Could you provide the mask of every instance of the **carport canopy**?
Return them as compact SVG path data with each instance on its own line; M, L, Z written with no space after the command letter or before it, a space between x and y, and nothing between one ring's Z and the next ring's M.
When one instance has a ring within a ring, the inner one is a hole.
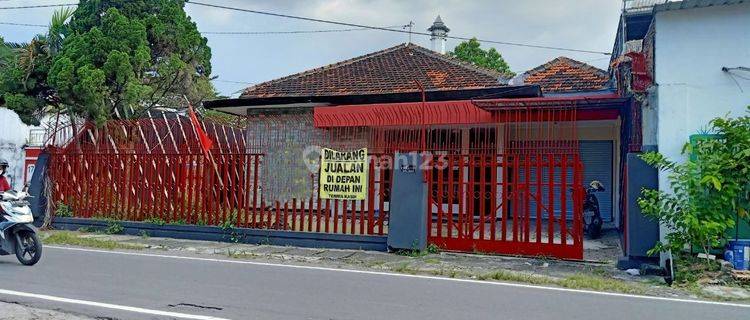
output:
M321 128L330 127L385 126L436 125L490 123L503 120L495 117L496 111L525 109L532 113L544 110L576 108L576 120L607 120L616 119L620 114L621 108L627 99L614 94L601 95L558 97L518 98L475 100L463 100L420 102L390 103L354 105L320 106L314 108L314 126Z

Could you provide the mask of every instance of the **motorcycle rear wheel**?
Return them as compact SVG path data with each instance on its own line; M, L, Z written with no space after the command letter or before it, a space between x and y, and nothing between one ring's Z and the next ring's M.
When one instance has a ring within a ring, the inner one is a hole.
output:
M16 248L15 252L16 256L20 263L27 266L31 266L37 263L41 259L42 253L42 244L38 237L36 233L27 231L23 231L18 234L21 241L16 243Z
M601 218L597 215L596 215L592 217L590 224L587 225L585 229L586 229L586 233L589 239L598 239L601 235L602 226L603 222Z

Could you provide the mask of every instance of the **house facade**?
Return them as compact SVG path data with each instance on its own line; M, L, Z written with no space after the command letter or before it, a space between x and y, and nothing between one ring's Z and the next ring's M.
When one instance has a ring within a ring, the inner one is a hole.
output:
M658 151L674 161L684 160L686 156L682 154L683 145L688 142L691 135L705 134L710 120L717 117L743 115L750 104L750 71L750 36L746 31L750 26L750 3L743 1L701 1L686 0L663 3L659 1L645 2L626 1L615 44L611 72L616 78L620 94L632 96L638 101L643 151ZM648 187L669 191L668 173L643 168L634 171ZM637 215L639 210L631 197L629 210ZM669 230L661 226L659 233L662 239Z
M217 100L204 103L207 108L249 117L248 152L262 155L264 166L259 171L260 194L284 210L288 207L326 211L321 222L325 228L330 222L327 216L341 217L369 233L372 224L378 234L399 230L397 225L389 225L404 215L426 216L427 241L449 250L552 256L577 259L583 258L582 201L583 186L590 180L599 180L609 184L602 198L603 216L607 228L618 228L622 147L630 144L630 131L621 123L630 116L629 100L614 94L605 71L567 58L559 58L532 70L510 84L501 75L412 44L402 44L381 51L252 86L236 99ZM361 202L350 203L318 198L316 170L305 170L307 162L316 162L315 156L304 158L305 151L312 147L342 150L366 148L375 160L371 160L369 196ZM398 193L402 166L394 164L398 154L411 152L427 155L429 167L421 172L425 183L416 184L424 195L404 197ZM413 204L422 212L397 212L402 203Z

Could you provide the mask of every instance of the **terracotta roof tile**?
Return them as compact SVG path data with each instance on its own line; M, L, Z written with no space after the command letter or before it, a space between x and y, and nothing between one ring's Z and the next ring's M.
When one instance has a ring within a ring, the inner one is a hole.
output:
M588 64L565 57L559 57L540 66L530 70L525 73L524 84L535 84L540 85L542 91L547 93L554 92L589 91L604 89L608 84L608 74L604 71Z
M394 47L333 64L262 83L245 89L240 98L252 98L344 95L413 92L419 91L414 81L418 80L428 90L476 89L503 86L499 79L504 79L501 74L443 55L413 44L401 44Z

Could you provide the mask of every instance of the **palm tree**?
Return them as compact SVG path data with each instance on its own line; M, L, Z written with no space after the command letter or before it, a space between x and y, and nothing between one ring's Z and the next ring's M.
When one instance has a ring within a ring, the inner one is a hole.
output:
M54 88L50 87L47 82L47 72L54 57L61 48L69 29L67 23L75 11L70 8L65 8L55 11L51 19L47 33L35 36L29 43L9 43L0 38L0 73L7 72L21 76L0 86L0 105L5 105L5 94L20 95L30 99L26 101L36 101L38 105L28 107L38 110L29 110L25 113L21 110L16 110L21 115L31 119L30 112L39 112L47 106L58 104L58 99Z
M13 62L14 62L18 55L29 43L4 42L4 38L0 37L0 68L7 67Z
M59 51L65 38L69 32L68 20L72 17L75 10L71 7L65 7L54 12L49 25L47 36L47 43L49 48L50 54L54 55Z

